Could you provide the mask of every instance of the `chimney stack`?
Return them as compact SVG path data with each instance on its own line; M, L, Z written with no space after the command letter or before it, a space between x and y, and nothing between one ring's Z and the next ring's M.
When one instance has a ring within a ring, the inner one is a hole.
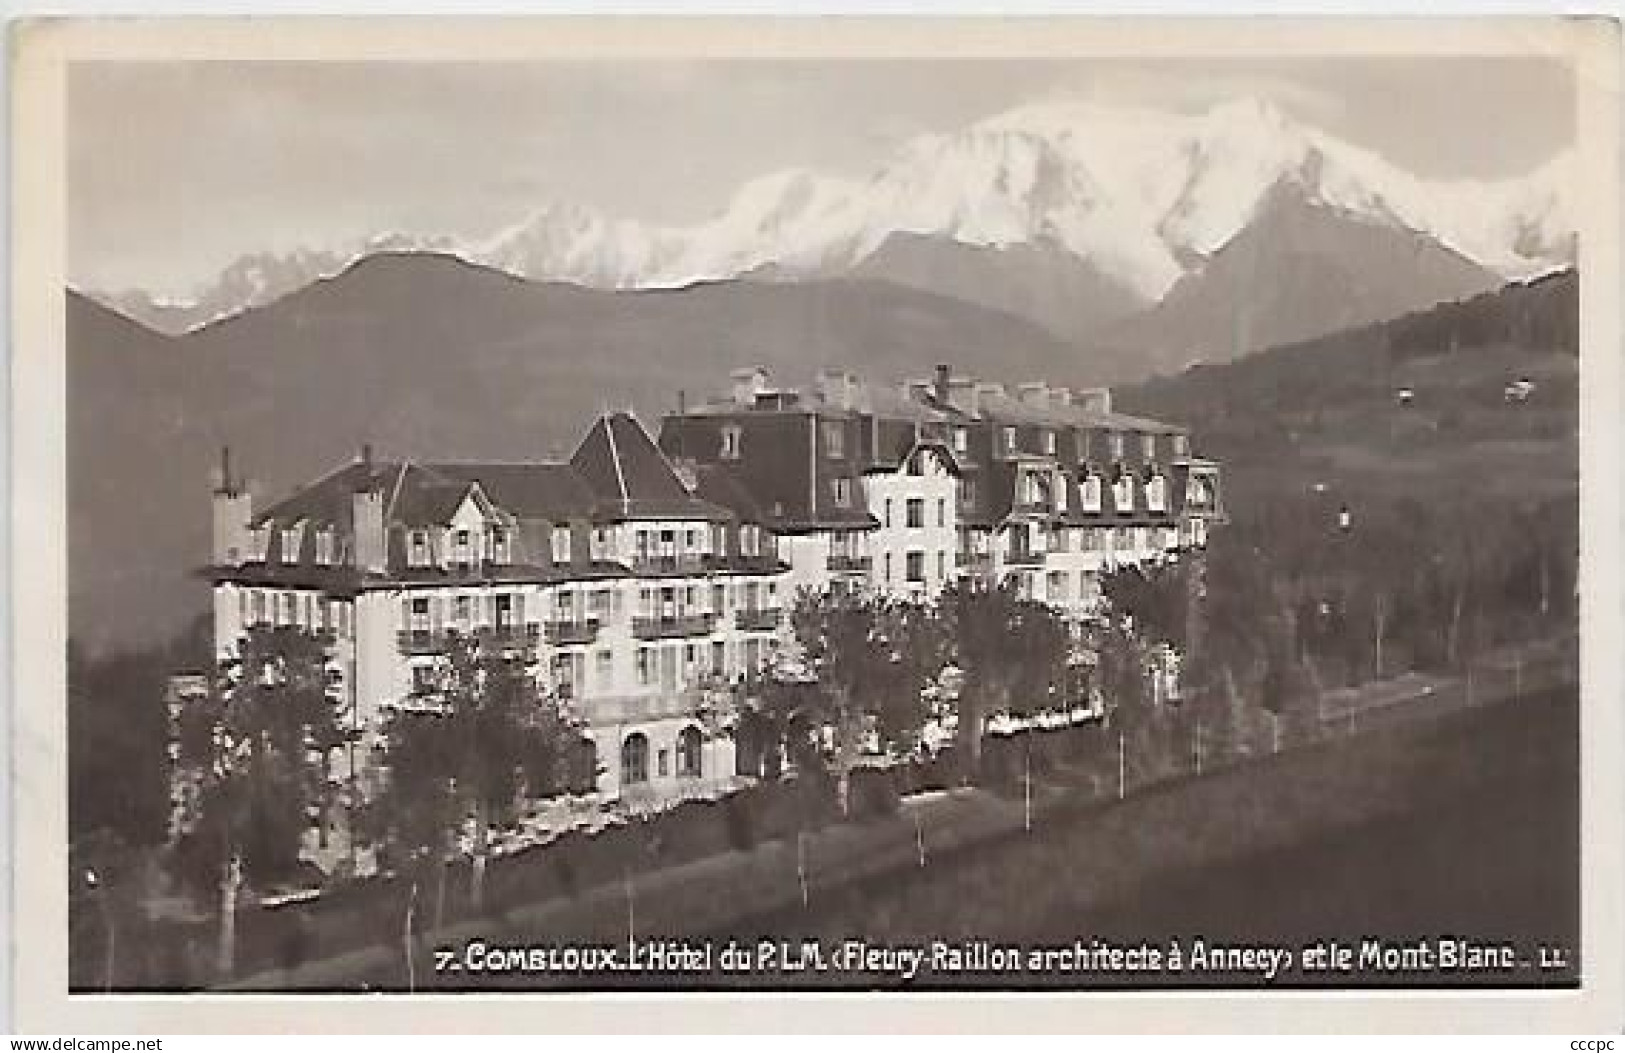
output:
M951 379L951 369L949 364L941 363L936 365L934 379L934 395L938 402L947 403Z

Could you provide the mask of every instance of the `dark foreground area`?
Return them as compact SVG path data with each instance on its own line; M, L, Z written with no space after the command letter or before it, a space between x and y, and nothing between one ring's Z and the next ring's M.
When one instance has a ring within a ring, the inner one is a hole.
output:
M401 956L368 956L291 976L262 975L248 989L639 989L1070 989L1235 987L1573 987L1579 980L1578 697L1568 685L1466 707L1443 698L1371 729L1143 789L1123 801L1101 800L1056 783L1035 788L1031 830L1026 828L1024 794L973 792L938 802L952 807L916 828L908 816L844 831L875 865L846 880L819 877L821 849L807 849L805 892L796 894L796 848L786 842L709 860L696 873L636 896L608 888L550 910L508 913L421 949L408 976ZM931 824L951 815L957 825L982 815L986 832L951 844ZM746 895L763 882L753 871L778 874L775 896Z

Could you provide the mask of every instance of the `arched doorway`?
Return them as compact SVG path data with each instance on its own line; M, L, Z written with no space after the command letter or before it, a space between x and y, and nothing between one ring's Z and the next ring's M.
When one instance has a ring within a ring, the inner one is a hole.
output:
M688 725L679 733L677 747L677 771L679 776L690 777L698 777L702 775L702 747L703 741L701 733L698 728Z
M633 732L624 739L621 748L621 781L624 786L636 785L646 783L649 778L649 743L647 737L640 732Z

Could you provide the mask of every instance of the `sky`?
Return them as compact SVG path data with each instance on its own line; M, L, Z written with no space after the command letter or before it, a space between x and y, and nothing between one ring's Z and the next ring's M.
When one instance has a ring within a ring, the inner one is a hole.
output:
M83 62L70 72L68 99L69 280L87 290L181 291L200 285L243 253L335 244L386 231L478 237L516 223L547 200L572 201L650 223L689 223L718 211L744 180L785 168L804 167L851 176L863 176L914 135L950 131L1019 105L1060 97L1194 111L1238 97L1265 97L1312 125L1377 152L1419 175L1489 178L1523 174L1573 142L1573 85L1566 65L1537 59L1434 57L1270 60L827 60L452 62Z

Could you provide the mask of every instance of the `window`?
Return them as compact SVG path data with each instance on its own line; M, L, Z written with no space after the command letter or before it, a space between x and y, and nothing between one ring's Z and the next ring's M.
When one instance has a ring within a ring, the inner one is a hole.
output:
M1056 436L1053 431L1045 430L1042 434L1043 452L1052 456L1056 453Z
M459 529L454 532L453 539L453 562L461 564L466 564L472 561L470 548L471 532L467 529Z
M1006 452L1014 452L1017 448L1017 429L1013 426L1007 426L1003 428L1003 444Z
M648 782L648 738L640 732L634 732L624 739L621 748L621 780L623 785L637 785Z
M925 526L924 500L919 498L908 498L906 504L906 525L910 528L921 528Z
M893 514L892 516L893 503L892 499L888 498L884 501L884 506L883 523L886 528L890 528L892 525Z
M300 531L296 526L282 530L281 549L281 555L283 563L294 563L298 561L299 555Z
M891 552L884 553L883 568L883 579L885 583L890 584L893 576L893 556Z
M711 612L721 615L726 609L726 587L721 583L712 585Z
M605 648L595 651L594 664L594 679L600 690L606 690L611 686L613 675L613 653Z
M315 539L315 559L318 565L330 565L333 560L333 530L329 527L323 527L316 532Z
M571 529L567 526L555 526L552 532L551 543L552 558L554 563L569 563L571 559Z
M936 554L936 579L939 581L945 580L947 576L946 551L938 550Z
M1146 503L1148 510L1159 513L1166 511L1166 486L1163 478L1160 474L1152 477L1146 484Z
M678 776L697 777L702 776L702 735L696 727L690 725L685 727L679 735L677 744L678 764Z
M845 424L840 421L823 421L821 427L826 455L832 459L843 459L845 455Z
M670 751L664 748L658 749L657 760L658 774L662 777L668 776L670 772Z
M458 623L466 625L470 622L472 614L472 601L470 596L460 595L454 599L454 618Z
M1080 486L1080 498L1084 512L1101 512L1102 494L1102 487L1100 477L1091 474L1083 480Z
M613 590L606 588L592 590L588 595L588 610L590 614L601 620L607 620L611 617Z
M511 563L509 547L509 535L507 529L503 527L491 527L490 535L491 561L500 564Z
M1121 432L1113 431L1108 434L1108 441L1111 458L1114 460L1122 460L1124 449L1124 437Z
M961 480L959 495L962 506L967 509L974 509L977 502L977 490L975 481L971 479Z
M429 548L427 532L422 530L412 530L409 536L409 563L413 566L426 566L429 562Z
M851 504L851 479L844 477L836 477L833 481L834 502L837 507L848 508Z
M1141 436L1141 449L1142 459L1146 461L1151 461L1155 459L1156 455L1156 438L1154 434L1150 433L1146 433Z
M696 529L691 528L684 531L684 546L686 551L691 552L696 551L699 547L700 532Z
M962 454L968 451L968 430L962 427L955 427L952 433L952 445L955 452Z
M1088 460L1090 453L1090 437L1088 431L1080 429L1074 433L1075 457L1080 463Z
M719 640L712 643L711 650L711 673L719 678L726 673L726 647L724 642Z
M1134 506L1134 486L1132 477L1125 473L1113 485L1113 497L1115 510L1119 512L1132 511Z
M410 602L410 618L412 623L411 628L418 630L427 630L430 612L430 600L426 597L413 597Z
M499 594L495 599L495 623L498 628L506 629L513 626L515 622L515 597L511 594Z
M760 528L753 524L741 525L739 534L741 554L748 558L757 558L760 554Z
M721 434L721 442L720 457L725 460L736 460L740 457L742 433L739 426L730 424L723 427Z
M1188 436L1183 434L1174 434L1171 438L1171 444L1173 456L1178 457L1186 457L1189 453L1189 443Z
M925 582L925 554L920 551L911 551L906 554L906 577L909 582Z
M417 695L425 695L434 693L438 688L438 670L432 664L419 664L412 667L412 694Z
M637 678L640 685L647 686L653 683L655 678L655 656L653 648L645 647L639 647L636 656L636 668Z

